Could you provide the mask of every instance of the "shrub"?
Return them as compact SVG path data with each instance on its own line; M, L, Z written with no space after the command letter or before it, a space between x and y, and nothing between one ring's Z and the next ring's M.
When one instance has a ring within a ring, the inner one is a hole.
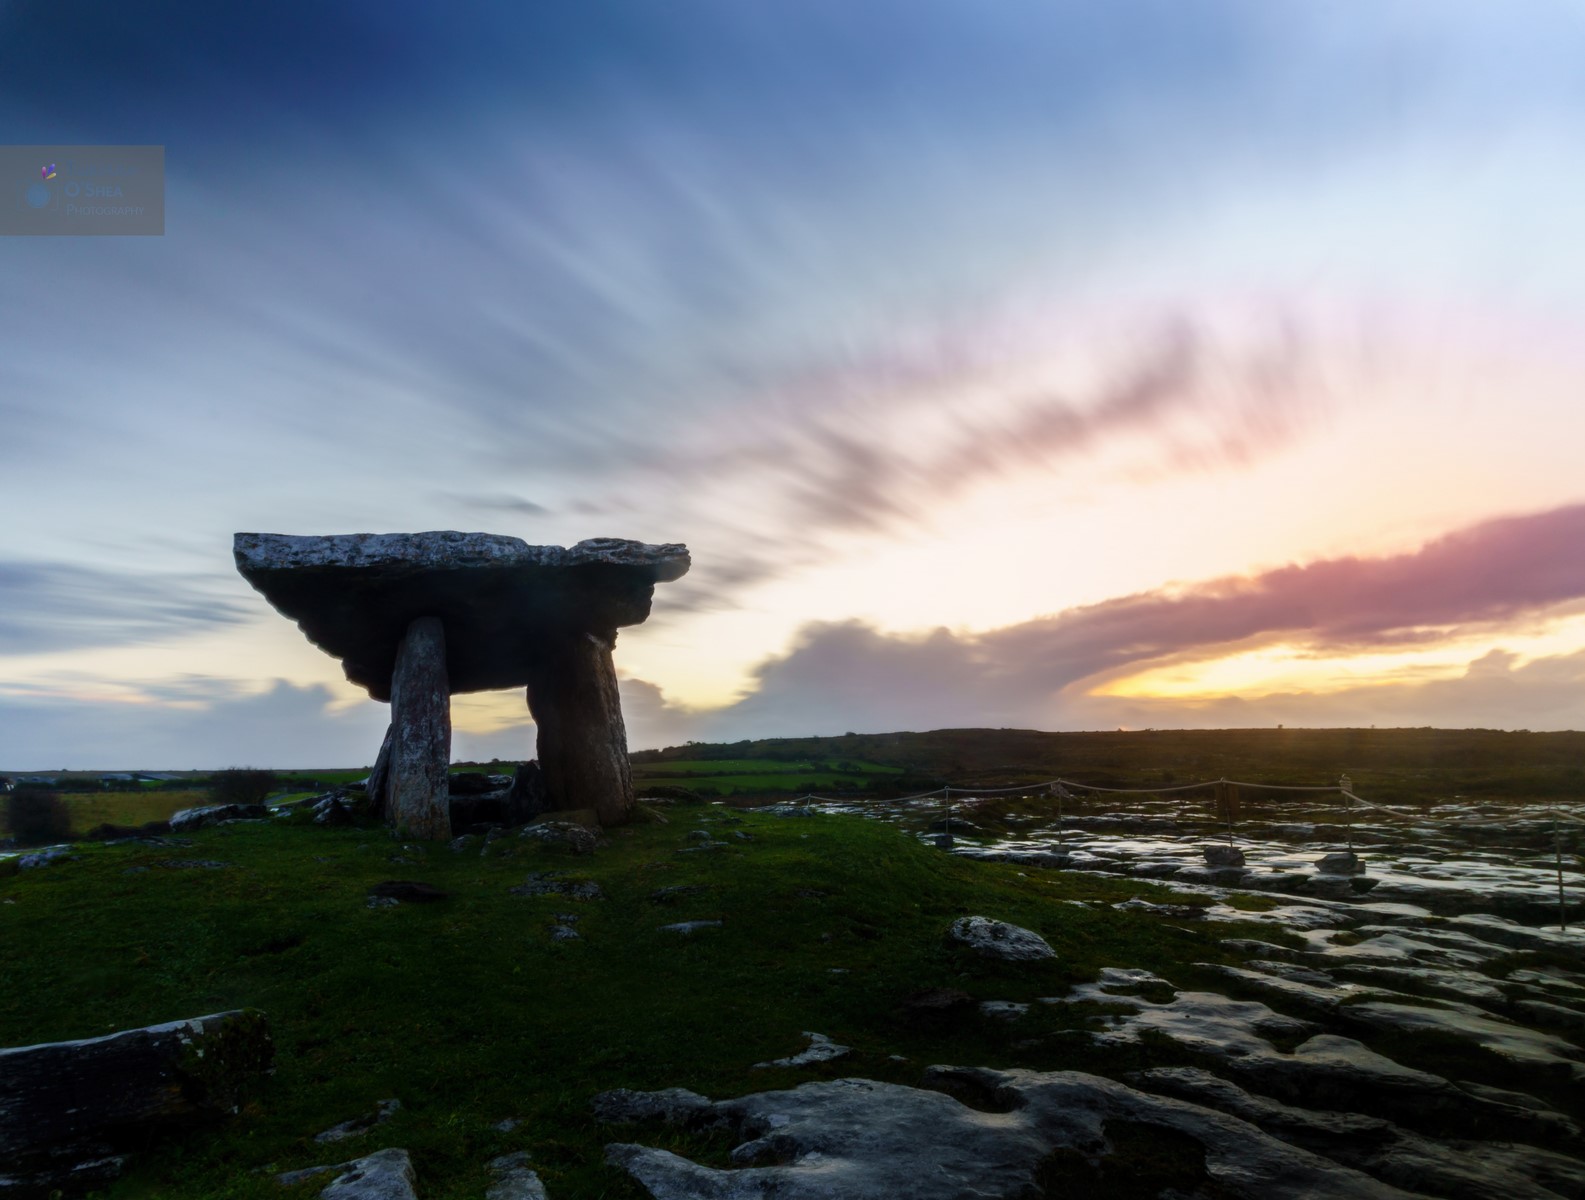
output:
M215 773L211 779L211 789L214 802L218 804L261 804L274 790L278 781L272 771L250 768L230 768Z
M22 845L39 845L68 840L71 830L70 810L60 796L52 792L31 790L19 790L6 797L6 821L12 836Z

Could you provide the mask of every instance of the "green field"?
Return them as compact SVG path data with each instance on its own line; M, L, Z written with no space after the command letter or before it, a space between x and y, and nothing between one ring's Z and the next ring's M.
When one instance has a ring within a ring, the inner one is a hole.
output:
M411 1150L425 1200L477 1200L488 1185L483 1163L502 1152L526 1149L556 1200L639 1200L643 1191L600 1159L603 1145L637 1132L600 1127L589 1114L589 1099L603 1088L682 1086L718 1097L849 1074L913 1083L929 1062L1009 1062L1011 1044L1079 1025L1083 1012L1037 1004L1019 1024L972 1020L922 1029L900 1018L898 1004L923 987L959 987L978 997L1029 1001L1118 963L1194 979L1189 963L1229 960L1219 938L1258 931L1222 924L1190 929L1155 916L1069 902L1166 896L1151 884L1080 874L1027 877L1009 865L974 863L939 853L886 826L852 817L785 818L703 805L668 809L669 822L618 829L592 858L509 837L484 857L437 844L399 846L381 828L322 829L293 821L200 830L189 849L135 845L83 848L78 861L0 878L0 941L7 949L7 987L0 991L0 1045L86 1037L125 1027L253 1005L270 1015L278 1070L228 1125L153 1150L108 1195L115 1200L259 1200L315 1196L322 1182L287 1192L256 1170L338 1161L388 1145ZM1056 961L1024 967L961 958L943 937L957 915L982 911L1042 931L1058 952ZM752 1064L802 1049L802 1030L818 1030L855 1049L855 1056L816 1070L752 1070ZM405 1108L388 1126L335 1148L314 1145L313 1134L397 1096ZM441 904L368 909L367 888L389 878L422 879L451 893ZM606 900L509 894L532 870L599 882ZM1091 1052L1059 1038L1016 1057L1038 1069L1085 1066ZM656 1131L642 1137L717 1162L726 1147L718 1137ZM658 927L687 919L723 919L725 926L685 939ZM552 941L553 914L574 911L581 941ZM702 853L688 834L703 827L726 844ZM666 904L650 898L663 887L698 888ZM514 1133L494 1128L507 1116L524 1122Z
M1271 784L1332 785L1346 772L1362 798L1388 804L1437 803L1457 797L1490 801L1585 799L1585 733L1430 729L1269 729L1157 730L1058 733L1008 729L956 729L922 732L769 739L727 744L698 744L634 753L634 773L655 771L672 762L739 764L750 761L768 766L846 761L894 769L892 780L904 791L919 791L945 784L998 787L1062 777L1101 787L1165 787L1223 777Z
M68 810L73 835L83 835L102 823L131 826L167 819L179 810L211 803L208 790L174 791L159 790L92 793L66 793L61 797ZM4 810L0 805L0 836L10 835Z
M849 791L879 783L903 773L899 767L843 759L784 761L762 758L687 758L650 761L642 755L635 755L633 766L634 787L641 792L646 784L664 784L686 787L704 794L727 795L772 794L800 794L813 790Z

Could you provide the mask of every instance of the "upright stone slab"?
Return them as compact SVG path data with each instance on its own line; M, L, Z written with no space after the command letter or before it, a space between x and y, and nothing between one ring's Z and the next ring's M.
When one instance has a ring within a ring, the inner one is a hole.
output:
M392 716L387 789L387 817L398 831L413 838L437 840L450 838L449 801L449 771L451 732L445 632L439 617L427 616L410 622L397 652L391 687Z
M535 672L527 690L528 706L538 729L538 758L545 777L549 809L594 808L603 827L624 823L630 815L634 799L625 730L612 654L616 634L607 639L588 631L568 634L557 641Z
M506 536L445 531L413 534L357 534L317 537L238 533L233 547L239 572L318 646L341 659L346 676L376 699L393 702L392 728L370 780L371 804L414 836L443 837L446 823L435 816L437 781L444 783L443 742L449 757L449 695L524 686L540 733L540 760L551 807L596 809L605 825L626 820L633 804L626 741L611 654L617 630L648 618L656 583L679 579L691 566L686 546L605 538L585 540L572 547L534 546ZM421 617L439 623L417 629Z

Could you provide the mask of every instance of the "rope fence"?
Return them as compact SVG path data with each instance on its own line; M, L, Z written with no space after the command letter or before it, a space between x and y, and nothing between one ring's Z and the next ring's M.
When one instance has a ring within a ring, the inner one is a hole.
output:
M1364 800L1352 791L1352 780L1345 774L1335 785L1279 785L1222 778L1154 788L1122 788L1088 784L1062 778L1000 788L982 788L947 785L928 791L898 798L834 797L808 793L791 801L808 809L813 802L840 804L902 804L941 796L944 810L943 833L950 847L952 834L952 794L970 798L1004 795L1036 796L1043 792L1056 799L1058 844L1064 842L1064 801L1079 801L1074 792L1124 796L1157 796L1215 789L1212 820L1225 821L1229 847L1234 843L1234 827L1240 805L1237 789L1338 795L1343 800L1345 835L1349 853L1353 853L1353 805L1402 821L1425 821L1425 814L1403 811ZM1526 809L1526 814L1552 818L1560 929L1568 929L1563 867L1563 823L1585 825L1584 817L1549 806Z

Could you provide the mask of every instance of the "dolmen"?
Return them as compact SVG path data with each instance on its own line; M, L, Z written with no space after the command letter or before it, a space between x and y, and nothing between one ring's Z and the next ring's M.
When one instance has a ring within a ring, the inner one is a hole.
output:
M513 687L526 687L528 709L538 731L538 759L549 809L593 809L602 827L624 823L631 814L634 796L612 652L618 628L647 620L656 583L678 580L691 566L687 547L608 538L588 539L571 547L529 545L516 537L440 530L421 533L318 536L242 533L234 535L234 557L242 576L322 650L340 659L347 679L391 706L391 721L368 785L371 806L405 837L439 840L449 836L450 695Z

